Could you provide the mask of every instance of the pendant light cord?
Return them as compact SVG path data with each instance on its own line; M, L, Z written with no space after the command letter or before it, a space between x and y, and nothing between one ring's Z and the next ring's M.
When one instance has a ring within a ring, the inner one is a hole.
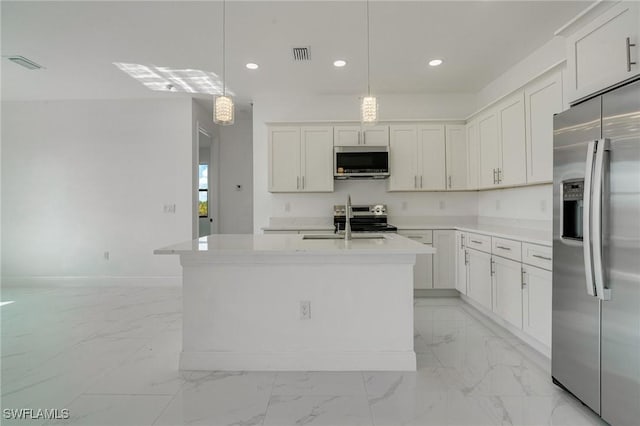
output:
M367 0L366 3L367 28L367 92L370 97L370 48L369 19L370 21L369 14L369 0Z
M223 67L222 71L223 89L223 96L226 96L226 1L224 0L222 1L223 15L222 33L223 55Z

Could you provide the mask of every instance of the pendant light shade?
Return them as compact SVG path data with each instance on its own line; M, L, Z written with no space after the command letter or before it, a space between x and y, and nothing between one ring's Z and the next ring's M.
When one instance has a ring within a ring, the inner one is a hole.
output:
M223 94L214 97L213 122L219 125L230 125L234 123L234 103L232 97L226 95L226 81L225 77L226 71L226 2L223 0L222 4L223 8L223 23L222 27L223 55L222 79L223 87Z
M366 22L367 36L367 96L363 97L361 107L361 120L363 124L373 124L377 122L378 118L378 105L376 97L371 96L370 85L370 53L369 14L369 0L366 1L366 12L367 24Z

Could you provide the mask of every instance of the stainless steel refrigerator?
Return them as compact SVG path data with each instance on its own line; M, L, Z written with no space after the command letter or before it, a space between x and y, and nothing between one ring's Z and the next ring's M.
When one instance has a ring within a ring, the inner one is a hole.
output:
M612 425L640 425L640 81L635 81L577 105L554 117L553 248L552 374L554 382L570 392Z

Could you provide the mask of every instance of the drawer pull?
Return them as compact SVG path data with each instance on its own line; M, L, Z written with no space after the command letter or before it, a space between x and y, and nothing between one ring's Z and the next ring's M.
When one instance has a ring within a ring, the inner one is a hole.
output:
M534 254L531 256L545 260L549 261L553 260L549 257L542 256L540 255Z
M511 251L511 248L502 246L495 246L499 249L501 249Z
M480 241L474 240L471 240L472 243L480 244L484 244Z

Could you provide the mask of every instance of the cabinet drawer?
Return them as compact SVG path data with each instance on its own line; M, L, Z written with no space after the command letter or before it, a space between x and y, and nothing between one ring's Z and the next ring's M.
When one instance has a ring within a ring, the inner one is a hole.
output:
M550 247L527 243L522 243L522 259L523 263L539 267L548 270L552 270L552 248Z
M398 230L398 234L421 243L428 244L433 244L433 231L429 230Z
M491 253L491 237L486 235L471 233L467 233L466 244L467 247L476 249L487 253Z
M497 237L492 237L492 254L517 261L522 261L522 253L521 242Z

